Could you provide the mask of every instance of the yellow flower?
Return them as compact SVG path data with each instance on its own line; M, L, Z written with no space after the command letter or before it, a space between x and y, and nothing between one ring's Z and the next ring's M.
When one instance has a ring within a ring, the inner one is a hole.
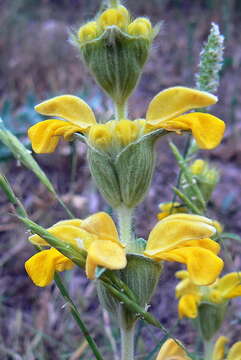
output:
M188 114L182 115L185 112L192 109L205 107L216 103L217 99L215 96L205 92L183 87L171 87L157 94L150 103L147 111L146 118L148 126L153 129L157 129L161 128L179 133L182 131L191 131L199 147L205 149L211 149L217 146L221 141L225 129L225 125L223 121L209 114L196 112Z
M224 303L230 299L236 297L241 296L241 272L233 272L225 275L221 278L219 278L212 284L208 286L202 287L196 285L192 280L190 274L186 271L176 272L176 277L181 280L176 287L176 297L179 298L178 310L180 318L186 317L191 318L197 317L198 313L198 308L199 304L203 301L207 301L211 303L218 304Z
M220 336L216 342L214 346L214 348L212 356L212 360L240 360L241 358L241 341L236 342L229 350L226 358L225 355L225 346L229 341L228 337Z
M187 355L183 348L176 343L173 339L168 339L162 346L156 359L157 360L192 360Z
M168 216L172 214L180 213L184 213L187 212L187 209L178 202L167 202L165 203L160 203L159 205L159 209L162 211L156 215L159 220L161 220Z
M216 232L216 230L211 220L202 216L186 214L175 214L169 216L158 222L151 232L149 236L145 252L143 253L147 256L157 260L175 261L186 264L191 280L198 285L207 285L214 282L223 268L223 262L217 255L220 249L219 244L209 238Z
M82 100L76 96L68 95L58 96L43 102L35 107L36 111L43 115L58 117L63 120L53 119L46 120L36 124L29 129L28 134L32 144L33 150L38 153L49 153L54 151L58 143L61 136L66 140L71 140L72 135L76 132L82 133L88 138L89 133L92 141L96 139L96 144L104 144L104 148L110 142L116 144L120 139L122 146L126 146L130 142L135 141L146 133L150 133L154 132L158 129L165 129L169 131L174 131L178 133L182 131L191 131L197 142L200 147L206 149L210 149L216 147L220 142L224 133L225 125L223 121L207 113L192 113L180 116L182 113L192 109L211 105L218 101L216 97L208 93L183 87L174 87L165 90L156 95L149 104L146 116L146 120L142 119L133 122L127 119L122 119L121 122L111 121L101 126L100 132L94 114L90 107ZM97 125L97 131L94 130Z
M124 247L119 240L118 234L114 223L111 217L104 212L100 212L89 217L84 220L75 219L60 221L48 229L49 233L55 236L64 243L70 244L87 252L86 267L87 278L94 279L96 267L99 266L114 270L123 269L126 265L126 257ZM49 250L44 250L31 257L25 264L28 274L36 285L41 286L46 286L53 280L54 272L71 269L74 265L71 261L56 250L52 248ZM37 245L48 246L48 243L38 235L33 235L29 237L29 241Z

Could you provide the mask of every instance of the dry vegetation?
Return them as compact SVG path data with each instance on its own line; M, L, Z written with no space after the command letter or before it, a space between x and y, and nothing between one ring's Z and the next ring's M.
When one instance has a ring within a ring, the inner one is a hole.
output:
M241 155L241 81L241 35L239 28L241 17L241 7L238 1L184 1L158 0L134 2L130 0L127 4L136 15L147 15L154 21L164 20L161 32L155 42L150 60L145 68L145 73L136 92L131 100L131 117L143 116L148 102L158 90L178 84L194 86L194 74L196 70L201 43L207 38L211 20L219 23L226 36L226 54L219 95L220 101L211 111L229 124L222 146L204 155L215 162L221 171L221 180L210 208L211 214L225 224L225 230L241 234L241 187L240 177ZM24 106L27 94L34 94L39 101L46 98L51 94L73 93L81 95L99 113L105 111L108 117L111 113L110 103L100 92L79 60L76 51L67 41L69 29L77 27L96 12L96 0L40 0L1 0L0 5L1 26L0 43L0 106L9 98L14 105L12 117ZM82 336L70 318L69 312L55 287L51 286L44 289L36 288L27 277L24 268L24 262L34 251L31 245L26 242L27 233L11 214L11 209L4 196L0 193L0 238L0 312L1 316L0 331L0 359L48 360L57 359L88 359L92 356ZM58 192L79 218L88 214L107 207L100 198L91 181L85 161L85 148L81 145L77 146L77 173L71 175L74 148L66 144L55 154L38 156L38 160L55 185ZM1 168L24 203L28 212L35 221L46 226L66 216L61 208L31 173L17 164L15 160L1 161ZM151 190L145 202L138 210L138 228L141 235L146 235L155 222L158 203L172 199L171 184L175 183L177 170L166 141L158 145L157 169ZM107 359L113 359L109 337L103 338L103 322L108 333L110 319L101 312L93 283L89 283L77 269L64 275L72 295ZM186 321L176 322L176 302L174 298L174 272L179 266L169 265L160 283L160 290L153 300L151 309L163 323L189 345L193 342L195 336ZM138 338L139 349L147 355L160 340L162 335L149 326L141 324L139 334L144 334L144 342ZM241 269L240 245L234 241L227 241L225 255L232 269ZM236 300L230 314L235 313L235 319L225 328L225 334L231 333L237 341L241 326L241 315L235 310L238 305ZM113 337L118 340L118 334L114 327ZM178 144L182 145L184 139L178 139Z

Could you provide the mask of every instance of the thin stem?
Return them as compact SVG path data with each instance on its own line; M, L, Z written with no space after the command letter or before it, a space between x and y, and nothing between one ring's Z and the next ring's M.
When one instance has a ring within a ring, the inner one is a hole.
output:
M77 309L71 298L58 273L55 273L55 282L61 293L70 306L70 311L77 324L83 333L94 355L97 360L104 360L104 359L100 353L96 344L94 340L91 336L89 332L81 318L80 314Z
M133 209L129 208L128 208L124 205L122 205L116 209L118 220L120 236L120 240L126 245L127 249L127 251L132 249L133 242L132 241L132 217Z
M119 0L109 0L109 6L113 8L117 7L119 4Z
M115 103L115 119L117 120L126 119L128 115L127 112L127 103L125 102L123 103Z
M212 360L213 347L213 343L212 340L206 341L208 340L204 340L204 359L207 360Z
M123 324L121 328L121 360L134 360L134 340L135 328L135 324L128 328Z
M71 167L70 182L69 189L70 193L74 192L74 184L77 172L77 164L78 156L76 147L76 143L74 142L73 142L71 144Z
M58 195L56 192L55 197L56 199L66 212L70 218L75 218L74 214L73 214L69 208L67 206Z

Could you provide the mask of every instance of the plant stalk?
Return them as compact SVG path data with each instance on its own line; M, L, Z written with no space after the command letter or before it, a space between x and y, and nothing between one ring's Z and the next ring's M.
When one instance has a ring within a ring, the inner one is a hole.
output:
M126 327L125 324L122 324L121 331L121 360L134 360L134 340L135 328L135 324L130 327Z
M116 209L117 216L118 220L120 236L120 240L125 244L127 248L127 252L131 250L132 248L133 243L132 238L132 217L133 209L129 208L128 208L124 205L122 205Z
M213 347L213 343L212 340L206 341L208 340L204 340L204 359L207 360L212 360Z
M117 120L126 119L128 115L127 112L127 106L126 102L122 103L115 103L115 119Z

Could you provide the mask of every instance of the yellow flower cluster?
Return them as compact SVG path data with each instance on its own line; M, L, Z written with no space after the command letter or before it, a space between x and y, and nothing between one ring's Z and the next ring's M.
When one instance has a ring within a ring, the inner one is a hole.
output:
M196 318L198 315L198 305L203 301L217 304L226 303L229 299L241 296L241 272L235 272L229 273L222 277L217 279L214 283L209 286L202 287L195 285L188 271L180 271L176 273L176 277L181 279L176 288L176 296L179 300L178 309L180 318L185 317L192 318Z
M214 241L209 238L216 231L210 219L196 215L180 214L176 214L168 217L163 220L158 222L149 235L144 253L144 255L157 261L174 261L186 264L188 271L193 282L198 285L206 285L214 282L223 268L223 261L216 255L219 251L219 245ZM60 221L48 229L49 233L55 236L62 242L71 244L82 251L85 251L87 256L86 263L86 274L91 279L95 279L95 271L97 266L107 268L112 270L123 269L126 265L126 256L125 245L120 242L117 230L112 219L108 214L102 212L93 215L84 220L76 219ZM64 255L60 256L56 250L51 249L49 250L44 250L30 258L26 263L26 270L36 285L41 286L47 286L53 279L54 271L63 271L74 264L68 262ZM43 246L48 246L48 243L38 235L32 235L29 239L32 243Z
M101 13L99 17L95 21L91 21L80 27L78 34L78 38L81 44L95 39L102 35L106 29L114 26L118 28L122 31L131 36L138 37L148 38L152 38L153 34L153 30L152 26L150 22L147 18L141 17L131 21L129 12L124 6L120 5L115 8L110 8Z
M200 148L207 149L211 149L217 146L220 142L223 136L225 128L224 122L213 115L195 112L183 115L180 114L192 109L211 105L218 101L216 97L208 93L184 87L172 87L158 93L152 100L149 105L147 110L146 119L138 120L132 123L131 120L123 119L118 125L114 122L110 122L106 124L97 124L95 116L91 108L82 100L76 96L66 95L58 96L43 102L35 107L36 111L43 115L58 117L65 120L49 119L36 124L29 129L28 134L32 144L33 150L37 153L49 153L55 150L61 136L66 140L70 140L73 134L79 132L85 134L87 138L90 136L92 145L105 148L114 143L116 144L120 143L124 146L136 139L145 133L150 133L160 129L164 129L169 131L173 131L179 134L183 131L191 131Z

